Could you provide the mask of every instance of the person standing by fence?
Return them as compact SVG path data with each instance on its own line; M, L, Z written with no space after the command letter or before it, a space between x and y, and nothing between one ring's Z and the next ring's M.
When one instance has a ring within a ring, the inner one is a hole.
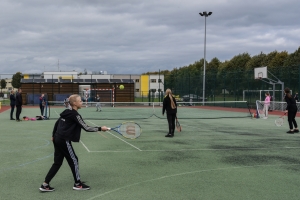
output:
M20 115L22 111L22 96L21 92L22 94L22 89L20 88L19 87L18 92L16 95L16 110L17 108L16 113L16 121L18 122L22 121L20 119Z
M39 98L39 103L41 114L41 116L45 116L43 115L44 113L45 103L46 101L44 95L45 94L41 94L41 96Z
M10 120L15 120L13 117L14 109L16 105L16 98L14 94L14 93L13 89L10 93L10 103L11 109L10 116Z
M95 99L97 103L96 102L96 106L97 110L95 111L101 111L100 97L98 93Z

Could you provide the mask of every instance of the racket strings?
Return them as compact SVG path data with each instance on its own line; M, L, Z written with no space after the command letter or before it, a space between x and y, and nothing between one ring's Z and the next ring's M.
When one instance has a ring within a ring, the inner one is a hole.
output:
M284 122L284 119L281 117L275 120L275 124L278 126L282 126Z
M141 129L139 125L135 123L129 122L130 123L126 123L122 124L119 128L119 131L124 137L132 139L139 137L141 134Z

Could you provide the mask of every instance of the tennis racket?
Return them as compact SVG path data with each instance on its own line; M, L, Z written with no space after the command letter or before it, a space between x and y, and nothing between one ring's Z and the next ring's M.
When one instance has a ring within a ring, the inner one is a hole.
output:
M181 132L182 129L177 117L176 115L176 123L175 123L177 131L180 132Z
M284 117L286 114L285 112L284 115L281 116L275 120L275 125L279 127L283 125L284 121Z
M142 131L141 126L134 122L125 122L114 128L108 128L108 130L112 130L118 133L124 137L129 139L133 139L138 138L141 134Z

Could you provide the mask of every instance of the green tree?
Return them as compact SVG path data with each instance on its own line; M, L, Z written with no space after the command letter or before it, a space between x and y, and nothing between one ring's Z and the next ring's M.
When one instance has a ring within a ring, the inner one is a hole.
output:
M12 82L11 83L14 88L20 88L21 86L21 82L22 76L21 72L17 72L17 73L13 75L12 80Z
M277 53L269 63L268 67L270 68L269 70L275 69L277 70L281 70L285 61L288 56L288 52L286 51L281 52Z
M287 85L289 87L294 91L299 91L300 85L299 78L300 60L300 46L295 52L288 55L288 56L285 60L283 65L285 70L282 71L286 72L282 74L284 74L284 81Z
M211 100L215 95L220 93L221 92L217 90L221 88L218 88L219 82L217 78L217 74L220 67L221 63L219 59L215 57L207 64L206 76L206 80L205 87L206 85L205 91L206 89L206 95L208 98L211 97Z
M6 88L6 83L5 79L1 79L1 92L2 94L2 89L5 88Z
M284 62L284 66L300 66L300 47L293 53L289 54L285 61Z
M261 67L263 67L263 62L266 57L266 53L265 55L262 51L261 53L252 57L246 64L246 71L254 71L254 68Z
M268 54L266 56L263 60L262 62L262 66L267 66L268 68L270 64L273 59L278 53L277 51L272 51L274 52L271 52Z
M217 77L223 79L220 84L223 86L221 86L222 88L220 89L225 89L236 96L239 89L240 88L242 88L243 76L244 73L246 68L246 65L251 58L249 54L248 53L244 53L233 57L230 61L226 62L222 65L220 65L219 76Z

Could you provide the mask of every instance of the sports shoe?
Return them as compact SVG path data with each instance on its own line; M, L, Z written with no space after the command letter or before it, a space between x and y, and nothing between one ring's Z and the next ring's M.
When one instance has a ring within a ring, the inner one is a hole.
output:
M54 188L50 187L49 183L47 186L44 186L43 183L39 189L40 191L45 192L50 192L54 191Z
M294 131L290 131L292 130L285 132L289 134L294 134Z
M298 129L294 129L294 132L297 133L300 131Z
M74 190L89 190L90 188L90 186L88 186L85 184L83 183L85 182L81 182L79 183L75 183L73 189Z
M164 136L166 137L171 137L175 136L171 134L167 134L167 135Z

